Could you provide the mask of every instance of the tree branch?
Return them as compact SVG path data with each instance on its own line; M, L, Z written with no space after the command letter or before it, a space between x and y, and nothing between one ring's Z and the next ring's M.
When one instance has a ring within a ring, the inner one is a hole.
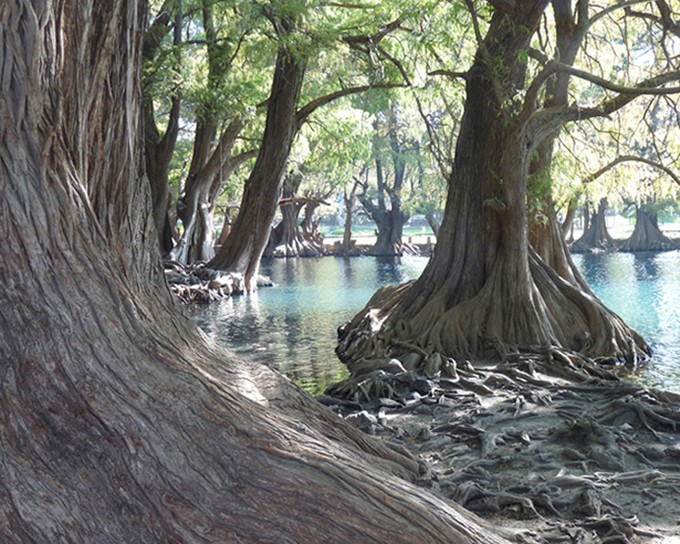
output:
M618 165L625 162L640 162L653 167L667 174L676 184L680 185L680 177L674 173L671 169L660 163L646 158L633 155L624 155L618 157L595 172L583 178L581 183L584 185L591 183Z
M300 125L316 110L320 107L328 104L338 99L343 97L376 89L389 89L409 86L404 83L385 83L383 84L372 84L342 89L313 100L299 110L296 115L297 121Z

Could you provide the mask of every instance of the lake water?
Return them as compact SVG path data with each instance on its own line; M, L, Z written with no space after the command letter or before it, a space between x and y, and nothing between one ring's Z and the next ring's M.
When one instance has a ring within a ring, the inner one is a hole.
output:
M275 367L301 386L314 394L322 393L326 386L346 376L347 371L334 354L337 327L349 319L362 308L378 287L417 278L427 262L427 257L382 258L364 257L349 258L326 257L318 259L274 259L263 262L261 273L271 277L278 287L262 289L253 296L232 298L209 306L189 308L196 320L209 336L245 357ZM653 361L635 379L649 385L680 392L680 251L663 253L615 254L591 254L575 255L574 259L600 298L644 336L654 349Z

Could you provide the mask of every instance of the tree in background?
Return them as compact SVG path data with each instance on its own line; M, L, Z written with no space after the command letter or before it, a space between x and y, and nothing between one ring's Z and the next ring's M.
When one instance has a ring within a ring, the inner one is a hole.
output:
M405 72L397 60L387 52L383 43L388 35L401 27L401 20L397 19L382 24L371 35L341 34L338 30L338 25L344 26L348 22L344 17L348 10L353 17L356 10L365 18L367 12L338 5L327 7L301 6L293 2L289 5L285 3L265 5L264 12L271 22L280 44L271 91L267 104L267 117L262 141L256 161L245 188L239 214L233 225L231 233L208 266L243 276L246 292L255 290L260 261L269 238L269 233L281 195L284 173L293 142L301 127L317 109L341 98L365 92L375 88L388 88L405 85ZM345 46L354 54L359 53L368 59L369 67L360 75L367 80L351 88L342 84L340 89L309 100L303 107L299 105L306 69L310 58L319 54L318 45L324 43L330 37L331 42ZM330 18L330 30L323 36L311 29L301 27L302 21L311 19L315 8L321 10L324 15L338 11L342 14L338 20ZM381 69L387 63L396 74L376 73L375 62L380 62ZM322 37L326 40L309 40L310 34L312 38ZM364 18L362 27L371 26Z
M391 103L386 111L375 115L372 151L373 168L367 171L374 171L375 189L369 193L368 182L362 186L362 191L357 196L363 207L377 226L376 242L368 251L368 255L383 256L394 256L413 252L412 248L402 242L403 228L409 217L403 206L403 201L409 169L407 158L410 142L407 133L407 123L398 104Z

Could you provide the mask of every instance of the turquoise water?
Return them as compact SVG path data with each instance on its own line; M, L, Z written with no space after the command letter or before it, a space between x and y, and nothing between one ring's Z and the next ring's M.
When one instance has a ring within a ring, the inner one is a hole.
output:
M573 255L574 260L599 298L645 338L653 350L652 362L639 372L637 379L646 385L680 393L680 251L668 252L613 253L585 254Z
M363 307L378 287L417 278L427 262L427 257L405 257L401 259L358 257L350 259L328 257L317 259L274 259L263 263L262 273L271 277L278 287L261 289L255 296L237 297L205 307L191 308L195 318L208 335L243 356L277 368L301 386L313 393L320 393L330 384L346 376L346 370L334 355L337 327L349 319ZM574 259L599 297L644 336L654 349L653 360L637 379L648 385L680 392L680 251L664 253L574 255Z
M204 307L197 307L192 309L199 324L210 337L248 358L275 367L301 386L315 394L321 393L329 385L347 376L347 371L334 354L338 327L356 314L368 301L378 287L389 284L400 283L418 276L427 262L427 257L382 258L368 257L326 257L315 259L305 258L264 260L260 272L270 277L277 285L273 288L263 288L251 297L236 297Z

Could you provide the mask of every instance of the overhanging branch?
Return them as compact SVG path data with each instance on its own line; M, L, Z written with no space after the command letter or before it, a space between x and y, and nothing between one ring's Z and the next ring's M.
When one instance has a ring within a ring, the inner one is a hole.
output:
M591 183L618 165L625 162L639 162L653 167L667 174L676 184L680 185L680 177L676 174L671 169L660 163L646 158L633 155L623 155L616 158L595 172L583 178L581 183L584 185Z
M384 83L382 84L372 84L342 89L313 100L299 110L296 115L297 121L300 125L316 110L320 107L328 104L340 98L351 95L377 89L389 89L409 86L405 83Z

